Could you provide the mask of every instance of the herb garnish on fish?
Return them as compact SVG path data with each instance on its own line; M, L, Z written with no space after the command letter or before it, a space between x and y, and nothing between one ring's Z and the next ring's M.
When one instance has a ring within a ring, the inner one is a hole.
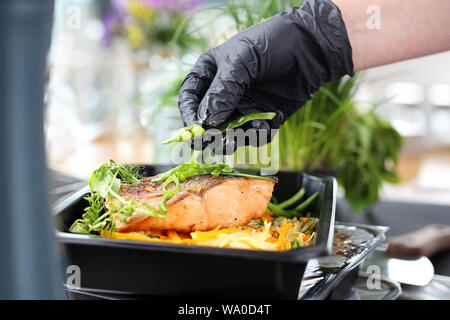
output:
M99 232L102 230L107 230L114 231L114 224L112 219L108 213L103 213L105 206L105 201L103 197L98 193L90 193L92 194L88 197L83 198L89 202L89 207L84 209L84 214L82 215L82 219L77 219L72 225L69 230L70 232L84 234L90 234L93 232Z
M108 212L101 215L105 208L105 200L108 198L115 198L119 200L120 205L111 204L110 213L117 213L120 220L127 222L131 219L133 212L139 212L139 213L163 219L164 217L153 207L146 205L148 211L140 209L138 203L132 200L127 201L118 194L122 184L135 185L140 184L142 176L139 173L139 167L126 164L117 165L112 159L109 164L103 164L99 169L95 170L88 181L91 189L91 193L89 197L84 197L89 203L89 207L85 208L85 212L81 219L77 219L70 228L69 231L75 233L89 234L103 230L114 230L114 223Z
M199 163L191 160L191 162L183 163L176 167L159 175L157 178L152 179L152 182L164 182L163 191L163 197L160 202L159 209L166 214L167 210L165 203L167 200L179 191L179 186L180 182L184 182L189 177L200 175L214 175L212 176L224 175L249 178L259 179L273 181L277 182L272 178L240 173L236 171L224 163L208 164ZM168 191L166 187L172 183L175 183L175 189Z

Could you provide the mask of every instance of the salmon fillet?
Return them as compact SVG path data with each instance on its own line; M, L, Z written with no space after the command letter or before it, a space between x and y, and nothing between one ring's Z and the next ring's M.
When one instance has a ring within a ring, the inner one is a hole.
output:
M122 222L116 214L111 214L115 223L115 227L118 232L145 231L154 230L172 230L180 232L206 231L218 228L230 228L245 225L253 219L260 219L264 214L273 192L275 182L261 179L221 176L203 175L189 178L180 184L179 192L166 201L167 212L165 219L161 219L134 212L129 222ZM163 183L151 183L152 178L148 178L138 185L134 186L122 186L118 194L126 200L134 200L142 204L141 209L148 211L144 204L158 208L159 203L163 196L162 191ZM110 202L119 203L116 198L106 203L107 210ZM170 191L174 188L174 184L170 184L166 189Z

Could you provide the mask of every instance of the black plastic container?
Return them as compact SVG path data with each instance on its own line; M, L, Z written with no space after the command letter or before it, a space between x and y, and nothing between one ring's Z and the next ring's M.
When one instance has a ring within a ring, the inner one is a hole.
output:
M310 207L311 216L319 218L316 245L283 252L277 252L158 243L111 239L74 234L67 232L68 227L82 214L87 203L82 197L88 193L88 188L84 188L58 205L54 210L57 222L56 240L64 246L67 265L78 265L81 271L81 289L86 292L158 297L162 298L189 297L215 298L219 297L236 298L267 298L296 299L307 261L312 258L327 255L332 249L337 186L335 178L294 172L281 172L277 175L280 180L275 187L274 195L280 202L293 195L299 188L304 187L308 196L319 190L320 194ZM169 169L165 166L145 166L145 173L150 176Z

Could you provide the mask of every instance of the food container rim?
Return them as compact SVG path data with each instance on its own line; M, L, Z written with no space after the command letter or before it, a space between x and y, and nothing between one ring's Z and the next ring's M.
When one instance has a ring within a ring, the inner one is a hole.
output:
M69 233L56 229L55 233L57 241L67 244L79 244L97 246L124 248L137 250L160 251L172 252L182 254L195 254L242 258L299 263L305 262L312 258L326 255L330 253L333 244L334 222L336 208L337 192L337 183L335 178L321 174L316 174L295 172L312 179L318 179L324 182L324 189L323 193L320 197L322 203L320 207L319 220L316 245L308 246L286 251L271 251L244 249L211 247L213 246L188 245L139 241L134 241L118 239L111 239L86 235ZM68 208L89 192L89 186L85 186L52 208L52 212L55 217L61 214ZM159 167L152 165L147 165L147 167ZM325 201L326 198L332 201Z

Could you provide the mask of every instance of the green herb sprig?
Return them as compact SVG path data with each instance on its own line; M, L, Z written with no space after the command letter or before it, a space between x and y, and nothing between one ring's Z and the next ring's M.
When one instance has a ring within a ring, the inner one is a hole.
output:
M244 115L236 119L231 121L223 126L219 128L219 131L223 133L227 130L230 130L241 126L248 122L256 120L271 120L275 117L276 113L272 112L267 112L263 113L252 113Z
M103 213L105 206L105 201L103 197L97 193L93 193L88 197L83 198L89 202L89 207L84 209L85 213L82 215L82 219L77 219L72 225L69 229L70 232L75 233L86 234L90 234L93 232L99 232L103 230L113 231L115 227L113 219L109 215L108 213Z
M129 165L122 165L118 166L112 161L108 164L104 164L94 172L89 180L89 184L93 193L99 193L104 198L115 198L119 200L121 206L114 206L114 212L118 213L120 220L128 222L131 216L134 211L150 216L164 219L163 215L159 214L155 208L150 209L150 211L146 211L138 208L138 203L132 200L125 201L118 193L123 182L134 185L141 183L136 168Z
M205 130L204 128L197 124L194 125L181 128L178 132L173 138L163 141L162 144L168 144L172 143L177 142L189 141L195 138L204 134Z
M142 177L139 173L139 167L126 164L117 165L112 159L109 164L105 163L98 169L93 172L88 182L91 189L91 193L89 197L84 198L89 202L89 207L85 208L85 212L81 219L77 219L68 230L71 232L85 234L98 233L102 230L114 230L114 222L109 213L117 213L120 221L125 222L129 222L133 213L136 212L164 220L165 216L160 214L155 208L147 204L143 204L149 211L140 208L141 204L133 200L125 201L118 193L122 185L139 185ZM114 198L118 199L121 204L110 203L110 212L104 213L105 209L105 200Z
M276 114L272 112L267 112L265 113L252 113L244 115L224 125L217 130L221 133L228 131L241 126L248 122L255 120L269 120L273 119ZM205 129L196 124L191 126L185 127L180 129L176 135L172 138L161 143L168 144L176 142L180 142L189 141L198 137L205 133Z

